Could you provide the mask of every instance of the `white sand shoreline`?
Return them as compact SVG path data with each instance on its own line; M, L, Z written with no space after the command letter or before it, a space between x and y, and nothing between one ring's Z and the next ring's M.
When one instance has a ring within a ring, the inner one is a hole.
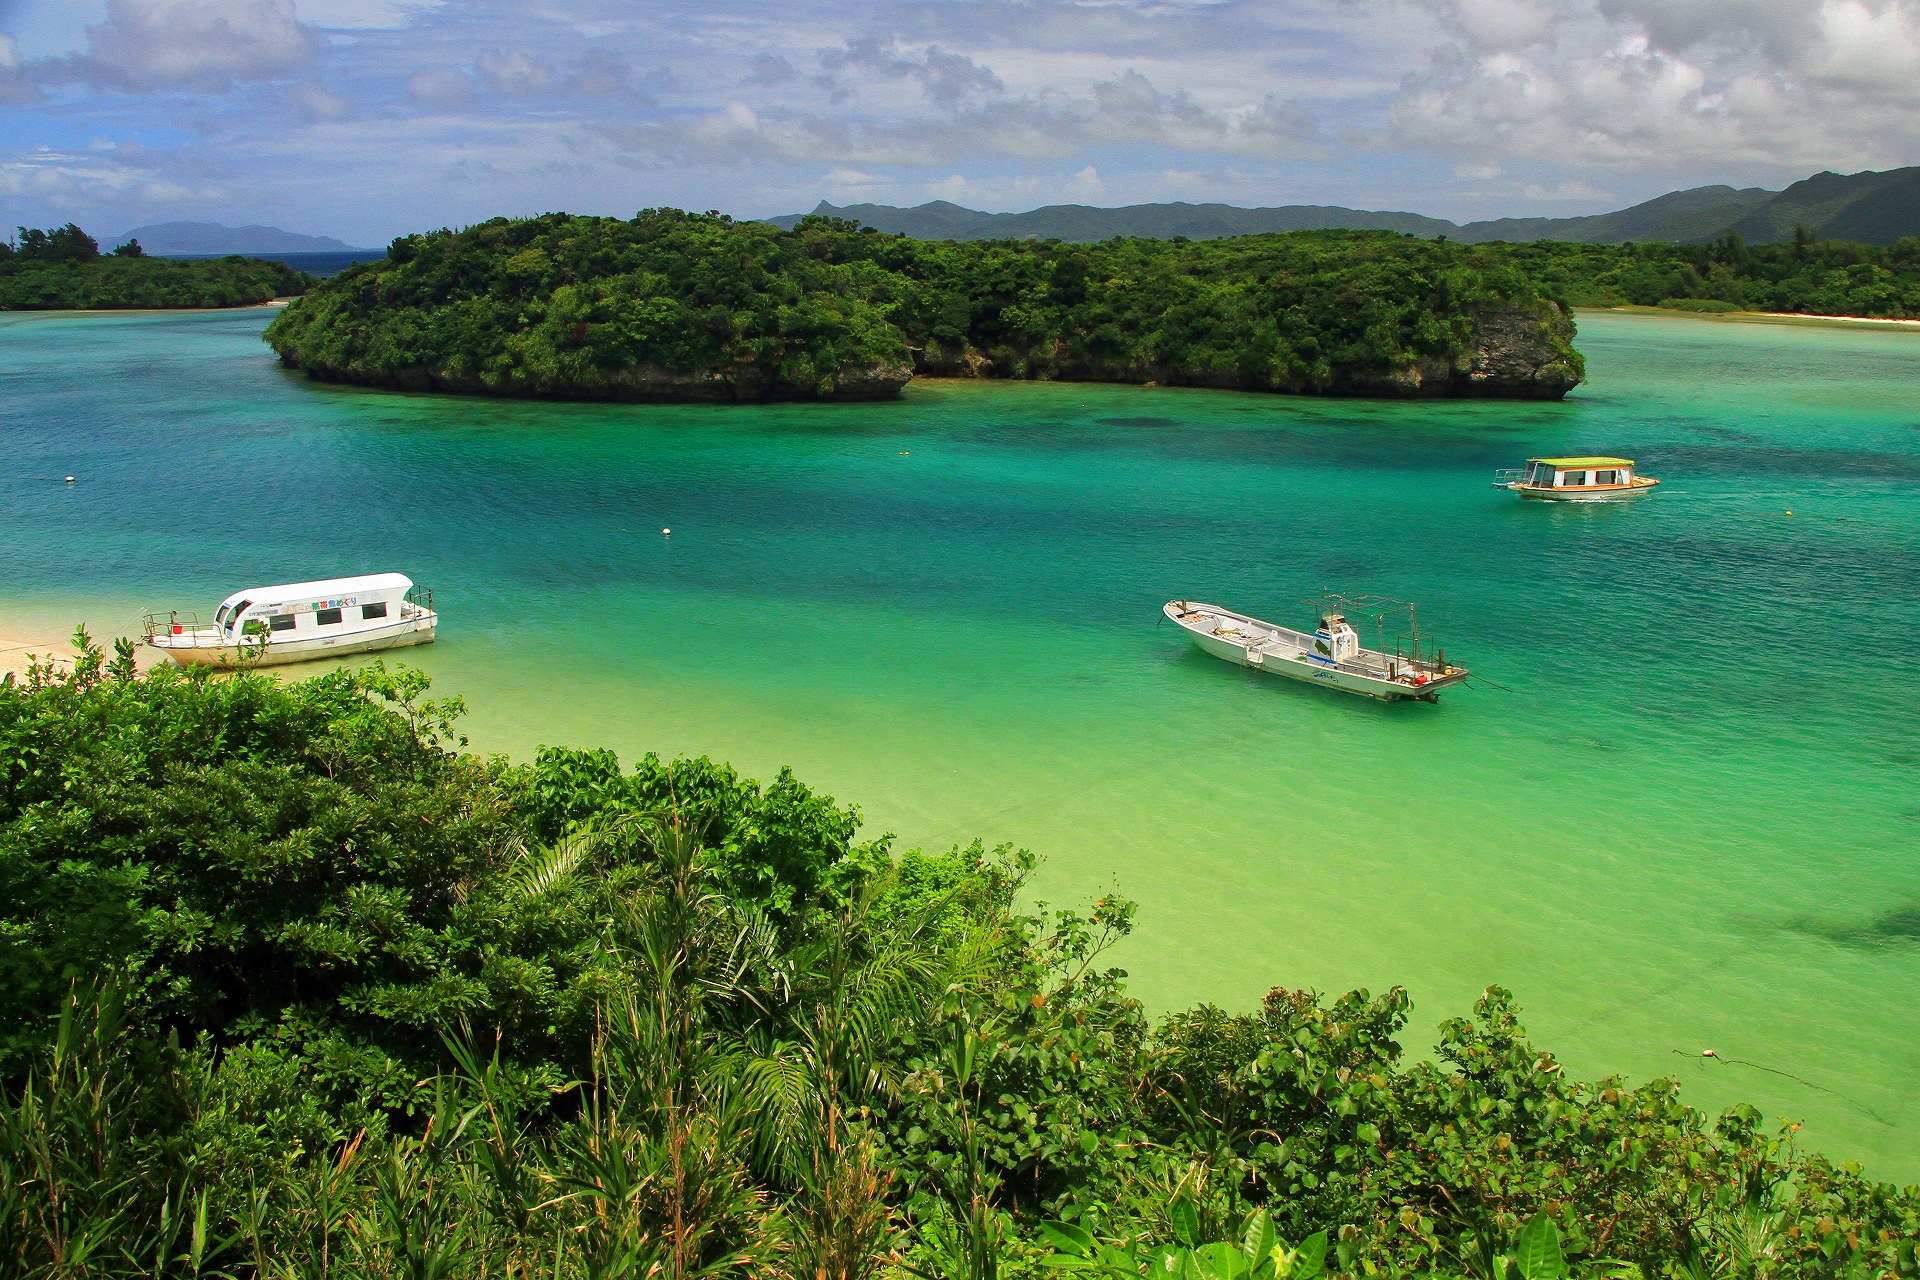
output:
M1621 307L1576 307L1575 313L1645 316L1721 322L1797 325L1811 327L1835 326L1893 331L1920 332L1920 319L1752 311L1700 312L1658 307L1625 306Z
M7 633L0 635L0 677L10 674L18 680L24 680L33 659L50 660L60 668L70 667L75 654L70 633L55 637ZM141 645L136 648L136 666L143 672L166 660L156 651ZM111 659L113 636L95 638Z

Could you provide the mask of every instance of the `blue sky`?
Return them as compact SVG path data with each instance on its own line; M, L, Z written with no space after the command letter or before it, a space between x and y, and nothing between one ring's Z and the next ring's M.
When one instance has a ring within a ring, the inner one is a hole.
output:
M1068 201L1107 205L1164 200L1343 204L1456 217L1591 213L1704 182L1779 186L1814 172L1920 164L1920 0L785 0L0 0L0 224L78 222L104 236L156 220L262 222L372 245L409 230L554 209L621 215L659 204L759 216L810 209L818 200L911 204L937 198L998 211Z

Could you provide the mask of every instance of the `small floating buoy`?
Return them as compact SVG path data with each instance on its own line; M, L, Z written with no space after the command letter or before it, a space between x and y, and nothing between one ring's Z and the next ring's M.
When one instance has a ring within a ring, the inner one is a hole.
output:
M899 456L910 456L910 451L901 450L903 451L899 451Z
M1715 1049L1707 1048L1702 1050L1701 1057L1711 1058L1716 1057Z
M662 532L663 536L671 536L671 529L667 527L663 527Z
M68 475L64 477L64 482L70 484L75 482L75 477L72 475Z
M1788 509L1785 513L1786 516L1791 517L1793 514L1792 510Z

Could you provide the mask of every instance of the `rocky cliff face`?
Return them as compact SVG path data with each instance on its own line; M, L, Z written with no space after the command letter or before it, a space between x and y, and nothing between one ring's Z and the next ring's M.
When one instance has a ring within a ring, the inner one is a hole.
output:
M1548 303L1543 314L1517 310L1487 310L1476 313L1478 337L1464 362L1456 362L1439 381L1439 391L1429 391L1417 383L1412 394L1558 400L1584 379L1584 361L1571 345L1575 330L1571 317L1558 304Z
M801 400L855 401L884 399L897 395L915 372L908 364L885 362L844 370L817 385L801 386L783 380L754 365L736 363L721 368L681 372L650 365L630 366L609 371L593 382L555 387L518 379L482 379L448 373L445 369L417 368L392 373L350 366L338 367L298 360L292 353L282 353L282 364L302 369L315 380L420 392L645 403L748 403Z
M1058 342L1049 350L1016 357L1000 352L997 358L970 346L930 345L912 350L915 373L932 377L978 378L1042 376L1065 381L1097 381L1290 393L1415 398L1463 397L1558 400L1584 379L1584 361L1572 345L1574 325L1566 310L1547 302L1541 311L1504 309L1473 312L1474 338L1455 358L1415 358L1387 371L1338 370L1324 383L1281 384L1216 369L1195 370L1173 365L1113 366L1074 360Z

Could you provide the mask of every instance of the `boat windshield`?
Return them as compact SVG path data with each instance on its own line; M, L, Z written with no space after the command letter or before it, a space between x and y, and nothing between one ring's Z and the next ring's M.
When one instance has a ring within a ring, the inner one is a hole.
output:
M234 607L230 616L228 630L231 631L233 627L238 624L239 620L251 603L251 600L243 600Z

